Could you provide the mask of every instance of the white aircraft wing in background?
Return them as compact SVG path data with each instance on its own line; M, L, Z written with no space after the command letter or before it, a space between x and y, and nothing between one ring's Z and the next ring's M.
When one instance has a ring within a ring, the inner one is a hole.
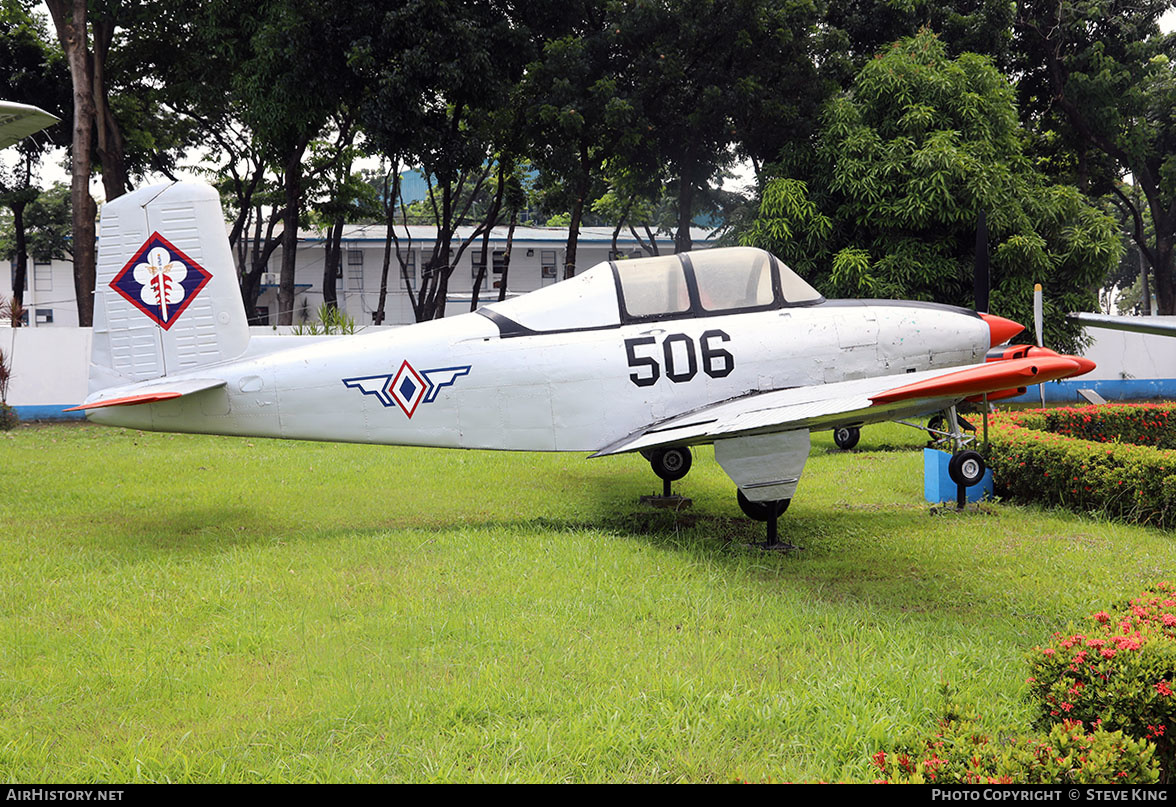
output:
M29 136L44 129L61 119L37 107L13 102L0 101L0 150L9 147Z
M1090 313L1070 313L1069 318L1077 321L1085 326L1139 333L1169 336L1176 336L1176 318L1170 317L1115 316Z

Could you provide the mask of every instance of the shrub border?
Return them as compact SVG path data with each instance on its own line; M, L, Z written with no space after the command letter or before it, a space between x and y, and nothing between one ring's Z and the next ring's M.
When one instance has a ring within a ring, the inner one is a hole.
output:
M993 470L997 493L1019 501L1044 503L1080 511L1095 512L1141 524L1164 527L1176 526L1176 450L1161 447L1176 444L1176 403L1091 406L999 412L990 417L987 461Z

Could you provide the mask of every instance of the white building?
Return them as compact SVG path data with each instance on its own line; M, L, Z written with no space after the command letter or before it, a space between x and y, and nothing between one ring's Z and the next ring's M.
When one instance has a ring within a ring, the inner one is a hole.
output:
M375 225L351 225L343 231L341 265L336 272L338 305L360 325L372 325L380 291L386 229ZM507 276L507 293L513 296L555 283L562 277L566 256L567 229L516 226ZM71 261L55 261L48 263L30 263L24 300L29 326L78 326ZM426 226L397 227L401 254L409 265L409 283L404 282L394 246L389 268L384 325L408 324L414 321L409 292L419 289L421 267L431 256L437 229ZM325 234L301 231L296 260L294 324L314 317L323 300L322 284L325 261ZM583 227L578 241L576 262L578 273L615 257L642 257L648 255L627 230L617 238L617 256L612 253L612 227ZM482 238L476 238L459 258L449 283L447 316L468 311L481 254ZM480 304L496 301L502 281L508 228L502 226L491 231L488 253L489 267L480 292ZM278 319L277 296L281 258L280 248L271 256L257 305L275 325ZM15 270L0 275L0 294L11 297ZM696 249L712 246L707 230L693 229L692 236ZM455 235L451 247L455 251L473 229L462 227ZM662 236L657 245L663 254L674 251L671 239Z

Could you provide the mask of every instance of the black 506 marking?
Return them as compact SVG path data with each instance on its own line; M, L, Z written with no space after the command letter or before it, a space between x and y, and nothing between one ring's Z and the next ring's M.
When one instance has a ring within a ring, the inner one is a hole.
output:
M665 374L671 382L682 383L690 381L698 374L699 362L694 341L689 335L678 333L666 336L662 344ZM705 332L700 336L702 370L712 378L723 378L730 374L735 366L734 355L716 344L730 341L729 335L722 330L714 329ZM656 338L652 336L629 338L624 341L629 366L638 371L630 374L631 381L638 386L650 386L656 383L661 376L662 366L654 355L638 356L638 348L656 344Z

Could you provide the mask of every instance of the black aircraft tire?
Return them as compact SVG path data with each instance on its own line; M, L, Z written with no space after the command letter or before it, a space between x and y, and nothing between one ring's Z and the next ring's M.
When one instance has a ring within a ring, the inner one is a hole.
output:
M834 441L838 448L844 450L851 450L857 445L860 439L860 427L847 426L834 429L833 434Z
M677 481L686 476L692 466L692 453L688 447L671 447L652 450L649 460L656 475L663 480L671 482Z
M983 479L985 472L985 464L982 456L976 451L967 450L955 454L949 462L948 471L952 481L965 487L970 487L978 483Z
M783 514L789 507L791 499L787 499L758 502L754 502L748 499L741 490L737 490L737 499L742 512L749 518L755 521L766 522Z

